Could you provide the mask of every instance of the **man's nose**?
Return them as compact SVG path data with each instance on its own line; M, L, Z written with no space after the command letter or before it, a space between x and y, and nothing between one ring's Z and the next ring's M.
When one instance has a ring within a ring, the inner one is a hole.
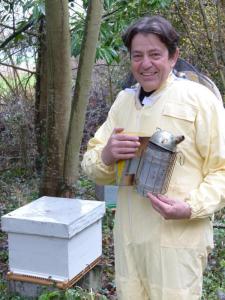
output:
M152 61L150 57L146 55L143 57L142 66L142 67L147 68L151 66L152 66Z

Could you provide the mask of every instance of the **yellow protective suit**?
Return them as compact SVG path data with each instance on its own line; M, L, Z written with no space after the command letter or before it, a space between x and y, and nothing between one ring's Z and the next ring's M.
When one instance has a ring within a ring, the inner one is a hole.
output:
M139 196L133 187L123 186L119 188L114 234L115 244L116 282L118 296L119 300L195 300L200 299L202 286L202 273L207 262L207 256L213 246L213 231L211 217L215 211L221 209L225 204L225 112L221 103L210 90L199 84L183 79L177 79L171 74L163 86L144 101L147 105L141 106L138 98L139 88L138 84L134 89L127 89L120 92L109 113L107 120L97 131L94 137L89 141L88 149L83 158L82 166L84 170L96 183L107 184L115 182L115 166L106 166L101 159L101 152L115 127L123 127L125 131L150 136L159 128L166 130L176 135L184 135L185 139L177 148L183 153L185 160L182 166L177 162L175 166L167 194L179 201L186 201L192 209L191 220L166 220L153 209L149 199Z

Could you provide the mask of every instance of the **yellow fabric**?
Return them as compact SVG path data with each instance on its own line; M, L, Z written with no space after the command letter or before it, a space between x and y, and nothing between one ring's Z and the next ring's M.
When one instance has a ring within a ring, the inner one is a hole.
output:
M165 84L158 90L151 95L151 105L141 106L138 99L139 86L120 92L110 111L106 122L100 127L95 136L88 144L88 149L83 158L82 167L91 178L98 183L107 184L115 182L115 166L105 166L101 160L101 152L112 132L115 127L122 127L128 132L142 132L147 136L151 136L158 128L169 131L175 135L185 135L185 140L177 146L184 156L184 164L180 165L178 160L175 166L167 194L179 201L186 201L190 206L192 210L191 220L164 220L152 207L148 198L144 198L138 195L133 187L120 187L118 197L114 235L115 239L116 279L119 300L173 300L200 299L201 292L202 272L205 266L207 254L213 246L213 232L210 218L214 212L225 206L225 113L221 102L205 87L197 83L182 79L177 79L171 75Z
M185 74L189 80L194 80L192 81L198 82L202 84L211 90L215 95L218 99L219 101L223 102L222 97L220 93L220 92L215 84L211 79L204 75L195 73L194 71L183 71L185 72L180 72Z
M119 190L119 201L117 207L116 219L114 232L116 267L116 282L118 298L124 300L189 300L200 299L202 284L202 273L205 267L208 252L212 246L212 242L209 237L212 233L212 228L211 223L208 218L202 219L173 221L169 220L164 220L151 206L149 200L138 195L133 196L134 192L132 187L124 187Z

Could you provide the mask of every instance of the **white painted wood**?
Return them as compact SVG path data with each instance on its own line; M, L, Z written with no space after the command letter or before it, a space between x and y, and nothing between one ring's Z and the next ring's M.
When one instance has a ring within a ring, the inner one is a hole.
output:
M79 233L76 237L71 240L68 246L68 257L69 265L68 263L69 271L68 269L69 278L73 278L74 271L75 269L77 274L86 268L90 263L86 262L92 262L102 254L102 239L101 220L99 220L85 230Z
M9 265L10 271L18 274L29 275L45 278L51 277L52 279L62 281L71 279L81 272L88 265L101 255L102 251L102 233L101 220L105 211L105 206L104 202L75 199L71 199L51 197L43 197L14 211L2 217L2 230L8 232L9 252Z
M2 230L8 232L14 232L32 234L70 238L71 237L86 227L102 217L105 211L105 205L98 201L74 199L51 197L44 196L28 204L13 211L2 217Z

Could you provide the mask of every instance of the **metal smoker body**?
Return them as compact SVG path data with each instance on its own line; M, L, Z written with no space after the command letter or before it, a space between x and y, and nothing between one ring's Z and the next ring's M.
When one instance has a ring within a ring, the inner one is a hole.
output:
M135 180L137 192L145 197L149 191L155 194L165 194L167 190L170 181L177 156L176 148L177 144L184 140L184 136L174 136L169 132L159 129L152 136L149 140L149 142L140 159L135 176Z

